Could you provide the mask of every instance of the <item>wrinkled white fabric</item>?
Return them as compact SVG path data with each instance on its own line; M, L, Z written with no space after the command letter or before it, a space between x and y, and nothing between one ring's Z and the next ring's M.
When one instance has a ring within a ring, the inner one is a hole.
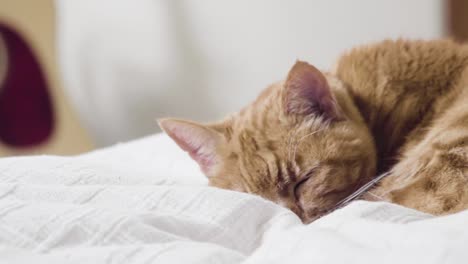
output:
M4 158L0 160L0 263L186 263L426 263L468 263L468 211L444 217L435 217L388 203L355 202L309 225L303 225L297 217L288 210L255 196L207 187L206 181L195 164L164 135L158 135L119 145L76 157L59 157L45 156Z

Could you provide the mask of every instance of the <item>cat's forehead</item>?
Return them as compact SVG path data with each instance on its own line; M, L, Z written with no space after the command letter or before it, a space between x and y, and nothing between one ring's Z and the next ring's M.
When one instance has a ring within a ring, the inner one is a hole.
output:
M278 115L270 115L266 109L258 109L256 115L235 119L231 128L233 141L247 146L247 149L267 148L267 150L275 150L289 146L293 142L300 141L306 137L318 139L322 136L326 136L326 131L331 127L319 117L315 118L314 117L306 119L282 118Z
M318 139L327 134L323 133L319 133L329 129L329 123L325 119L318 115L301 116L288 114L285 110L284 94L285 88L285 82L281 81L272 84L268 87L258 96L256 100L244 108L239 112L230 116L228 123L231 129L233 142L237 145L243 146L247 145L248 147L239 149L242 153L244 149L253 150L251 146L272 151L279 151L286 152L288 147L305 137L309 139L314 138ZM327 81L335 86L340 84L331 74L326 74Z

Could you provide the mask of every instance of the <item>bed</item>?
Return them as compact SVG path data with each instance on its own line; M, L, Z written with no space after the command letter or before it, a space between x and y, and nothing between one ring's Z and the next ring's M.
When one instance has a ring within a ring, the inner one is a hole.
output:
M250 263L468 263L468 211L444 217L436 217L388 203L356 201L308 225L303 225L292 212L268 201L252 195L208 187L205 179L195 164L164 135L159 134L73 157L43 156L0 158L0 263Z

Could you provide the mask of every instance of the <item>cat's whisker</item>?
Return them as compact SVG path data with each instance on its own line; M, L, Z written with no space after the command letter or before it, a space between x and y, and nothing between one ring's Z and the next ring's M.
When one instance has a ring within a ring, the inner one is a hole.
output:
M439 215L458 211L468 206L468 169L467 118L468 55L465 46L449 41L386 41L354 48L339 58L333 71L326 73L303 61L297 61L288 72L286 79L270 85L250 104L224 120L207 124L168 118L159 120L159 125L177 145L195 160L211 185L225 189L233 189L255 194L277 202L282 201L305 220L310 221L344 206L355 200L387 201ZM391 169L386 173L375 172Z
M308 136L306 134L306 136L301 138L297 141L295 141L296 135L303 131L303 130L307 129L312 126L310 125L305 125L307 126L302 126L298 129L295 129L288 133L289 137L288 148L288 160L291 160L291 154L295 152L298 144L306 137ZM291 146L295 145L294 146L294 147Z
M297 148L301 142L307 138L308 137L318 133L325 130L327 128L322 128L315 131L305 135L300 138L294 146L293 157L292 161L295 161L296 159Z
M382 197L372 192L368 191L367 194L373 197L374 198L375 198L381 201L385 201L387 200Z
M356 198L360 197L363 193L367 191L382 179L391 173L392 172L387 172L378 176L361 187L350 195L338 202L329 212L331 212L344 206L355 200Z
M415 175L416 175L422 171L425 167L425 165L421 163L412 173L407 173L405 177L400 179L400 181L399 186L392 189L390 189L383 193L383 195L388 195L392 190L402 188L406 185L410 183L409 182L412 178L414 181Z
M293 143L292 144L293 137L292 132L289 132L288 135L288 141L287 145L288 153L288 158L290 161L291 153L291 147Z
M287 145L288 153L288 160L291 160L292 147L294 139L296 135L299 131L300 130L293 130L289 132L288 133L288 141Z

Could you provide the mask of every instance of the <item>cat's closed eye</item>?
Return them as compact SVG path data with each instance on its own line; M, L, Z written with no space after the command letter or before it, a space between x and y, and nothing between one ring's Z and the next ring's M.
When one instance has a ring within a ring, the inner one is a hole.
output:
M342 84L330 76L326 76L313 66L303 62L297 62L289 72L286 81L276 83L267 88L251 105L221 122L208 125L203 125L189 121L169 119L161 120L160 125L176 143L194 159L208 178L211 186L251 193L273 201L292 210L305 222L309 222L332 208L357 186L358 179L366 179L372 176L374 168L374 147L368 131L361 119L357 117L358 111L346 100ZM359 162L359 168L370 167L362 176L360 169L354 169L344 166L349 160ZM334 194L339 189L340 193Z
M301 190L306 185L307 181L311 180L315 172L315 169L314 169L305 174L305 176L301 177L301 178L294 186L294 192L293 192L295 200L299 202Z

